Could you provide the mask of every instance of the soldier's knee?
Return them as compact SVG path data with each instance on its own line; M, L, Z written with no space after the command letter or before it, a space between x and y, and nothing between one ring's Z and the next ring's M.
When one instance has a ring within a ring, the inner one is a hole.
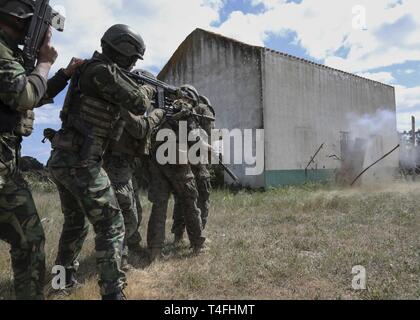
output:
M96 244L102 243L101 245L107 246L112 242L122 242L124 238L125 234L125 229L123 217L120 213L119 215L98 221L94 224L94 228L96 235Z

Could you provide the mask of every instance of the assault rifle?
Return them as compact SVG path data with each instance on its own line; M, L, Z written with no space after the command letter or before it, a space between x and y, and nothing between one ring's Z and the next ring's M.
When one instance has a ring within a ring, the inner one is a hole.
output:
M64 31L64 26L65 18L58 13L57 11L53 10L49 4L49 0L37 0L35 7L34 14L31 20L28 33L25 38L23 51L24 65L25 69L31 72L35 67L39 51L44 41L47 32L50 26L51 26L61 32Z
M219 155L219 164L224 171L225 171L237 184L240 180L233 171L228 168L223 162L222 155Z
M182 109L173 106L175 100L181 98L191 100L191 98L183 94L183 92L179 88L170 85L164 82L154 78L147 76L143 74L124 71L127 76L132 80L133 80L139 85L148 85L154 88L157 92L156 97L154 104L155 108L158 108L164 110L168 117L173 117L183 111ZM215 121L216 118L198 114L193 111L190 116L211 121Z

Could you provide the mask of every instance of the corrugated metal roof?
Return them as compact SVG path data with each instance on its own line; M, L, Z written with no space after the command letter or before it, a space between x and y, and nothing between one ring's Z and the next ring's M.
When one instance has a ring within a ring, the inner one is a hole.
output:
M179 56L182 52L184 48L193 38L195 34L203 33L212 36L212 37L227 40L241 46L249 47L251 49L257 49L263 51L274 53L292 60L312 65L328 70L341 73L342 74L378 84L386 87L394 88L393 86L377 81L359 76L354 74L337 69L321 64L305 59L282 52L268 48L259 46L254 46L229 37L199 28L197 28L184 40L166 64L162 69L158 76L159 80L168 72L171 65L175 63Z

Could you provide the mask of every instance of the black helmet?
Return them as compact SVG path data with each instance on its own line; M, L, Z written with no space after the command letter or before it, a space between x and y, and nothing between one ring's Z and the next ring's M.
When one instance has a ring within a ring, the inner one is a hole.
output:
M32 17L34 13L35 7L35 1L33 0L0 0L0 12L4 13L17 18L22 19L26 19Z
M206 105L211 112L212 112L215 117L216 115L215 111L211 103L210 99L205 96L200 95L199 98L199 102L202 104Z
M141 36L136 32L126 25L121 24L117 24L108 29L104 35L101 40L102 44L108 45L117 52L122 55L126 57L136 57L142 60L146 49L144 42Z
M199 94L197 90L194 86L187 84L180 86L181 91L184 93L197 104L199 103Z
M137 69L133 71L131 71L135 74L139 75L153 79L157 79L155 75L148 71L143 69Z
M209 98L205 97L207 96L200 95L199 98L199 102L208 106L212 106L210 101Z

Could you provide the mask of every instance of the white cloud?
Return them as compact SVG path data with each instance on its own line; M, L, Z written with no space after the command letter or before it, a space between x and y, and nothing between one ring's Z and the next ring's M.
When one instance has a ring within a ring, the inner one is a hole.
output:
M59 50L60 57L55 68L63 67L72 56L89 57L95 49L99 49L101 37L108 27L115 23L125 23L130 25L144 37L147 47L145 59L138 65L147 68L160 68L189 33L199 26L254 45L263 45L271 34L282 36L289 32L296 32L296 42L305 49L311 57L325 61L327 65L389 84L396 84L396 80L390 72L376 72L375 69L403 63L407 61L420 61L420 13L418 0L405 0L401 3L397 0L304 0L300 3L288 2L284 0L250 0L253 5L263 4L266 8L262 13L246 14L240 11L232 12L226 21L218 27L211 27L212 22L218 21L220 9L226 4L228 0L158 0L154 1L138 0L58 0L51 3L63 5L66 9L67 19L65 32L61 34L55 33L55 42ZM397 92L398 107L401 111L420 106L420 88L408 88L398 85ZM352 8L356 5L362 5L366 7L367 30L353 30L352 22L354 18ZM52 111L54 121L58 120L58 111L54 108L48 111L39 112L38 122L47 121ZM337 52L349 52L345 57Z
M87 56L100 47L100 38L109 26L115 23L125 23L130 25L141 33L145 40L147 47L145 60L140 64L145 67L161 67L187 35L198 27L206 28L254 45L264 45L265 40L272 34L283 36L288 32L295 32L297 36L296 40L313 58L325 60L326 64L336 68L355 73L363 73L376 68L402 63L409 60L420 60L420 11L418 7L418 0L404 0L401 5L397 0L304 0L300 3L288 2L284 0L251 0L252 5L263 4L266 9L263 13L245 14L240 11L232 12L227 20L220 27L211 27L211 23L219 19L219 11L228 0L158 0L154 1L138 0L63 0L54 2L66 7L67 25L64 33L54 35L61 53L57 67L62 65L74 55ZM355 5L363 5L366 9L367 31L355 30L352 25L354 17L352 10ZM343 48L348 49L348 56L344 58L336 52Z
M400 111L404 111L409 112L411 108L412 109L416 107L420 109L420 86L409 88L400 85L396 85L398 86L395 86L397 98L397 106Z
M265 12L257 14L244 14L240 12L231 15L229 19L218 29L225 33L243 39L247 38L249 43L261 45L270 33L280 35L288 31L296 32L299 44L306 49L309 55L317 59L325 60L327 65L350 72L362 72L411 60L420 60L420 13L418 0L405 0L401 4L394 0L303 0L300 4L278 0L253 0L254 4L263 4L268 8ZM354 15L352 10L357 4L366 7L366 18L367 30L358 30L353 28ZM348 57L344 58L336 53L342 47L349 49Z
M56 125L61 124L60 115L61 107L50 104L51 105L46 105L41 108L36 109L35 111L36 125Z
M54 39L60 55L55 68L61 67L67 63L72 56L88 57L96 50L100 48L100 40L105 31L112 25L118 23L128 24L140 33L144 39L147 47L145 60L139 63L143 67L162 66L186 36L198 27L208 28L211 23L219 19L218 10L223 3L223 0L157 0L153 1L139 0L64 0L52 2L64 6L66 10L66 28L63 34L55 33Z

